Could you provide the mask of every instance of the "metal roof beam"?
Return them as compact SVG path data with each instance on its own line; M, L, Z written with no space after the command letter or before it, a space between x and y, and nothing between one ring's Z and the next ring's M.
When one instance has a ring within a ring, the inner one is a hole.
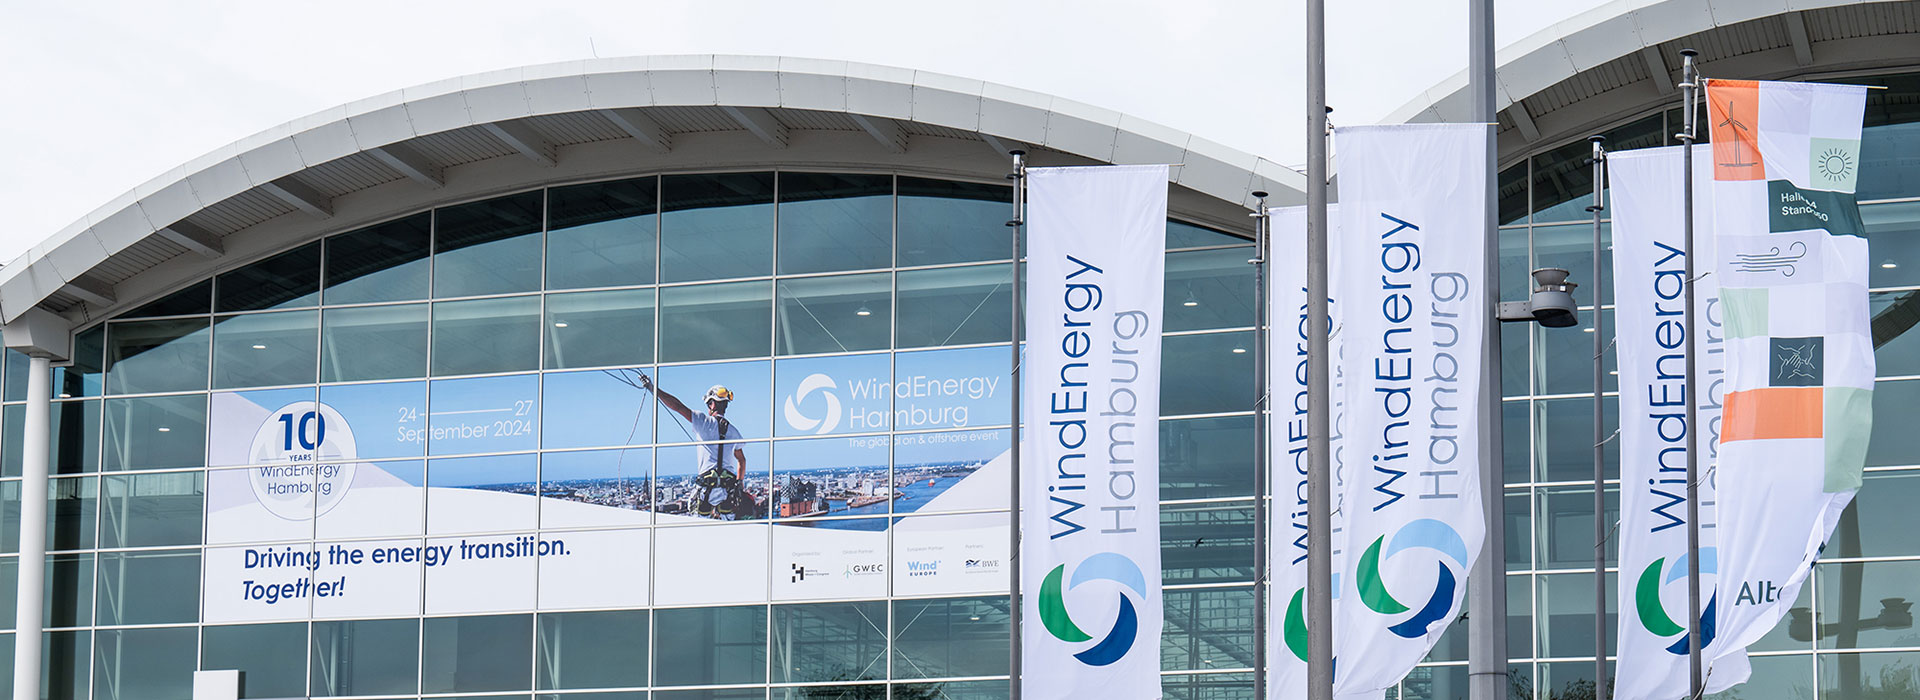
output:
M61 290L95 307L109 307L113 305L116 299L112 286L104 282L85 275L83 275L67 282Z
M665 153L670 152L672 147L672 135L639 108L620 108L599 111L605 117L623 131L656 152Z
M1676 89L1672 80L1672 74L1658 46L1647 46L1642 48L1640 53L1653 82L1658 94L1665 96L1672 95Z
M224 254L223 244L219 236L186 221L182 220L164 228L159 229L156 234L169 241L186 248L202 257L210 259L219 257Z
M1516 101L1511 104L1506 111L1515 123L1523 138L1529 143L1537 142L1540 138L1540 133L1537 126L1523 103Z
M1802 67L1811 65L1814 60L1811 48L1811 44L1803 13L1796 11L1782 15L1786 28L1789 40L1797 65Z
M261 189L299 210L319 219L326 219L332 216L331 199L312 187L292 177L288 176L262 184Z
M891 153L902 154L906 152L908 135L897 121L880 117L874 117L857 114L849 114L850 118L878 142L886 150Z
M482 125L488 132L522 155L545 167L554 167L557 163L554 146L522 122L492 122Z
M444 170L416 149L403 143L397 143L368 150L370 154L384 164L413 180L432 189L437 189L444 186Z
M788 129L782 124L765 108L749 107L722 106L723 111L744 128L772 148L785 148L788 144Z

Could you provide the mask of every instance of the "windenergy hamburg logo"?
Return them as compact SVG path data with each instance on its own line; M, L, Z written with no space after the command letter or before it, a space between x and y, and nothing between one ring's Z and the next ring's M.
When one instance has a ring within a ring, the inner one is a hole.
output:
M1678 640L1665 649L1673 654L1684 656L1690 652L1686 626L1676 622L1667 613L1660 594L1666 584L1687 578L1688 565L1687 555L1682 553L1663 577L1662 571L1666 558L1657 559L1642 570L1638 577L1635 590L1635 610L1641 626L1651 634L1663 638L1680 635ZM1718 596L1714 594L1702 611L1699 624L1703 649L1712 644L1715 637L1715 610ZM1700 574L1713 574L1717 572L1716 548L1711 547L1700 548Z
M1064 642L1075 644L1093 640L1093 636L1085 632L1073 621L1066 608L1064 593L1092 581L1109 581L1119 584L1144 600L1146 587L1143 571L1129 558L1113 552L1102 552L1088 557L1075 567L1072 577L1063 587L1066 565L1058 565L1044 578L1038 601L1039 613L1044 626L1053 637ZM1138 611L1133 601L1124 591L1119 593L1119 610L1112 627L1098 643L1073 655L1083 664L1097 667L1110 665L1125 657L1135 642L1139 629Z
M821 373L813 373L803 379L793 394L785 399L783 408L784 418L790 426L801 431L811 431L815 434L828 434L841 423L843 411L835 381L828 375ZM822 395L826 403L826 410L824 416L817 418L807 416L798 409L797 403L803 402L816 391L823 391Z
M1412 639L1424 637L1435 624L1446 620L1452 607L1461 575L1455 573L1448 563L1449 558L1464 573L1468 556L1464 540L1454 528L1439 520L1422 518L1406 523L1388 539L1385 535L1376 538L1363 553L1356 572L1356 583L1360 600L1370 610L1381 615L1399 615L1413 609L1394 598L1380 574L1380 562L1408 550L1424 550L1434 552L1436 571L1431 596L1412 616L1389 627L1389 631L1403 638ZM1412 587L1402 583L1404 592Z

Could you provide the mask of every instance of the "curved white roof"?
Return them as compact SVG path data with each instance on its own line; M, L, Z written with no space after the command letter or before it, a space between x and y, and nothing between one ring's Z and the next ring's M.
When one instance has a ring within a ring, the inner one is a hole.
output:
M0 271L0 319L11 323L36 305L78 322L106 315L187 279L230 267L351 226L442 203L557 182L653 171L779 166L871 168L994 180L1007 170L1006 148L1029 148L1037 164L1174 163L1175 211L1241 229L1254 191L1269 190L1280 205L1300 200L1305 178L1287 168L1200 138L1108 110L1015 88L928 72L847 62L774 57L705 55L595 59L490 72L435 82L341 105L250 136L164 173L51 235Z

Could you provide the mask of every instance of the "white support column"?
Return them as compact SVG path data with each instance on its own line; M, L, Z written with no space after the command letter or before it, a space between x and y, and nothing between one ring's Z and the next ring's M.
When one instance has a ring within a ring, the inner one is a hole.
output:
M14 700L41 700L42 637L48 481L50 395L51 381L50 360L44 356L33 356L30 361L22 454L23 476L21 492L14 671Z

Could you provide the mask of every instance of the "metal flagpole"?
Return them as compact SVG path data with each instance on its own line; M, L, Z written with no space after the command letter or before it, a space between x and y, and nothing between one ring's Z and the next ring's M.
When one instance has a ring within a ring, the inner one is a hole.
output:
M1308 580L1306 585L1308 604L1308 699L1333 700L1332 585L1330 434L1329 270L1327 122L1325 64L1325 0L1306 0L1307 132L1307 210L1308 384Z
M1587 207L1592 216L1592 248L1594 279L1592 403L1593 407L1593 526L1595 546L1593 554L1594 568L1595 677L1594 698L1606 698L1608 681L1606 658L1606 618L1607 600L1604 574L1607 531L1604 514L1604 444L1603 366L1606 331L1601 306L1603 298L1605 278L1603 274L1601 221L1604 209L1605 153L1603 135L1590 136L1592 155L1593 204Z
M1500 322L1488 322L1483 337L1481 403L1481 481L1485 528L1484 546L1470 572L1468 582L1470 697L1474 700L1506 700L1510 684L1506 635L1506 594L1504 527L1504 486ZM1497 224L1497 151L1495 93L1495 51L1494 0L1469 0L1469 63L1468 74L1472 121L1487 125L1486 177L1483 207L1485 263L1482 277L1489 320L1498 318L1499 291L1499 234Z
M1683 222L1685 269L1684 323L1686 330L1685 376L1683 394L1686 398L1685 419L1689 442L1686 452L1688 599L1689 698L1699 698L1703 693L1700 586L1699 582L1698 441L1693 433L1698 427L1695 385L1697 347L1693 337L1695 314L1694 197L1693 148L1697 125L1698 76L1695 61L1697 50L1683 49L1680 53L1683 59L1681 87L1684 101L1683 130L1678 136L1683 145Z
M1267 675L1268 625L1269 542L1268 531L1271 510L1267 497L1269 486L1269 458L1267 427L1267 413L1271 391L1269 385L1268 367L1270 348L1267 264L1269 247L1270 218L1265 200L1269 193L1258 191L1252 193L1257 200L1255 219L1255 257L1247 261L1254 266L1255 282L1254 304L1255 384L1259 393L1254 405L1255 477L1255 565L1254 588L1255 700L1267 700Z
M1021 700L1022 650L1022 616L1020 551L1021 543L1021 357L1020 342L1023 335L1022 252L1021 239L1024 231L1026 155L1024 150L1011 150L1014 170L1007 178L1013 182L1013 219L1006 223L1012 232L1012 250L1013 264L1011 294L1012 342L1010 361L1012 383L1011 402L1012 448L1010 452L1010 532L1009 569L1010 654L1009 659L1010 685L1009 700Z

